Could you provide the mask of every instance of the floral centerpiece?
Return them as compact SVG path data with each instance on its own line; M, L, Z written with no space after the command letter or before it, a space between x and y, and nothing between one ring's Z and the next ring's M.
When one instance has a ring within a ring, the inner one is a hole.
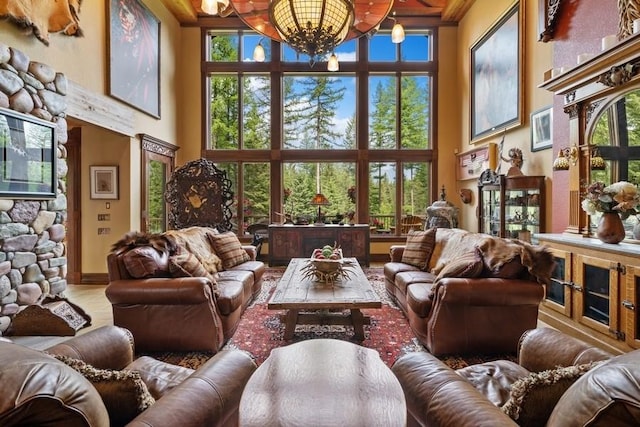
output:
M622 181L606 186L603 182L597 181L590 184L586 189L582 203L582 209L590 215L594 215L598 212L605 213L618 213L622 219L626 219L631 215L637 214L640 203L640 196L635 185L625 181Z
M635 185L625 181L622 181L606 186L603 182L597 181L590 184L586 189L582 203L582 209L590 215L594 215L599 212L602 214L596 230L596 235L602 242L615 244L621 242L626 236L626 232L622 220L638 213L638 209L640 205L640 198L637 187Z

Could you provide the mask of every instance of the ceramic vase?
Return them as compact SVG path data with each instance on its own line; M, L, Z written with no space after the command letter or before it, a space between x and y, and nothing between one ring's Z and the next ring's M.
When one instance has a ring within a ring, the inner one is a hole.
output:
M604 212L599 221L596 231L596 236L604 243L616 244L625 239L625 230L621 219L618 213L612 212Z

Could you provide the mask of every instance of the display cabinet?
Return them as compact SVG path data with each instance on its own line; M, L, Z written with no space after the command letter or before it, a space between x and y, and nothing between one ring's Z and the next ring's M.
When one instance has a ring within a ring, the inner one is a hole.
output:
M481 175L478 181L479 209L479 232L501 237L516 238L527 241L531 241L531 235L539 233L545 229L544 220L545 176L507 176L495 173L493 170L487 169Z
M630 243L606 244L597 239L566 234L540 234L535 236L539 243L549 247L554 256L556 264L551 283L547 288L545 299L540 308L539 319L546 324L613 352L624 352L640 348L640 318L637 312L638 292L640 281L640 245Z

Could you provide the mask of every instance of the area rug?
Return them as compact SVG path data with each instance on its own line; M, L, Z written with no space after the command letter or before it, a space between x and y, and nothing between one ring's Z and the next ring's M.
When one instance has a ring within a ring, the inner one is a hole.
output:
M237 330L230 341L225 345L224 349L239 349L247 351L253 355L257 363L261 364L269 355L272 349L308 339L329 338L350 341L378 351L382 360L390 367L397 358L409 352L426 351L412 332L405 317L401 311L388 296L384 287L383 271L381 267L365 268L365 273L383 303L381 309L364 309L363 313L371 317L371 324L364 327L365 341L359 341L354 338L353 328L349 326L333 325L297 325L294 336L291 340L284 340L284 324L281 320L284 310L267 310L267 302L284 271L284 267L270 267L264 274L261 292L243 314ZM195 369L211 357L212 353L200 352L176 353L148 354L166 362ZM455 369L490 360L503 359L515 360L515 355L471 355L457 356L453 355L441 358L445 364Z

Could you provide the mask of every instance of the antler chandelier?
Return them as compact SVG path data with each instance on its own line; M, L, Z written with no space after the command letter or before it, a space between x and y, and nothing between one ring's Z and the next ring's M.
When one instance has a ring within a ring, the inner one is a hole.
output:
M230 0L231 6L242 21L257 32L271 39L288 44L297 52L310 55L312 64L317 57L332 52L336 46L345 41L363 36L378 28L389 14L393 5L393 0L234 0Z

